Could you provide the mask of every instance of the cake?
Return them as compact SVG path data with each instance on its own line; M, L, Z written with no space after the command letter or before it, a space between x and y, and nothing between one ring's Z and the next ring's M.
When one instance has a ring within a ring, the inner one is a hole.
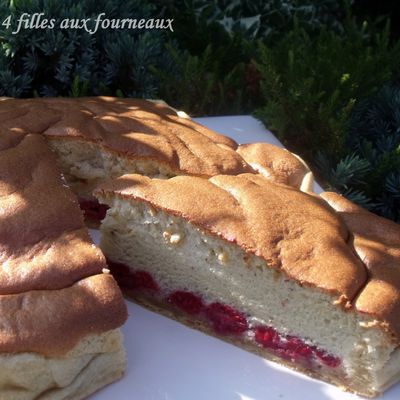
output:
M126 363L120 328L127 317L126 305L116 282L108 272L103 254L91 241L75 196L62 179L55 156L42 136L29 134L11 136L5 134L0 136L0 396L1 400L41 400L82 399L107 384L122 377Z
M262 173L268 178L296 185L300 185L305 174L307 174L306 182L310 182L310 174L308 168L289 152L267 144L240 146L233 140L217 133L191 120L185 113L177 111L162 102L136 99L122 99L107 97L72 98L48 98L20 99L2 98L0 110L0 129L4 142L13 143L28 133L43 134L57 155L59 164L69 185L78 197L88 222L95 226L105 216L106 206L98 204L92 193L93 189L105 180L129 173L137 173L152 177L167 178L179 175L188 175L209 177L220 174L236 175L242 173Z
M154 179L131 173L105 183L95 190L95 196L110 208L101 226L101 247L107 258L110 269L127 295L139 303L188 325L312 376L365 396L376 396L398 380L400 371L399 268L399 228L394 224L352 208L349 212L339 206L332 207L322 198L255 174L217 175L208 179L192 176L179 176L168 179Z

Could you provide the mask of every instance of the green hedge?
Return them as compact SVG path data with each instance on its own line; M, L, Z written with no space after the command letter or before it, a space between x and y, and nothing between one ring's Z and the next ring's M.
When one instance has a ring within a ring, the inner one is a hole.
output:
M382 29L370 29L367 23L360 24L348 15L343 25L344 29L340 34L322 27L317 35L311 35L298 25L275 46L261 45L259 67L262 77L262 92L264 96L264 106L255 113L283 142L287 147L300 153L313 167L319 179L327 189L339 191L352 200L386 217L400 221L400 113L399 90L397 86L382 88L385 84L398 78L400 54L400 42L391 44L389 23Z

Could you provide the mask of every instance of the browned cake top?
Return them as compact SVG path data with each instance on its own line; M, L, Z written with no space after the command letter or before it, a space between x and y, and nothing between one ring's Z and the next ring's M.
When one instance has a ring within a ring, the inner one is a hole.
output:
M74 99L62 98L5 99L0 102L0 131L10 143L17 141L19 137L29 133L44 134L53 139L77 138L87 141L95 142L114 152L133 158L150 159L166 165L174 171L199 176L210 176L218 174L234 174L253 171L236 151L237 145L232 139L220 135L189 119L181 117L172 109L165 104L136 99L124 99L100 97Z
M303 179L308 170L305 164L300 161L297 157L287 150L268 143L251 143L240 145L237 150L237 151L244 159L255 170L269 179L278 183L283 183L295 187L300 188Z
M311 196L289 186L273 183L258 175L250 174L243 174L238 176L218 175L207 180L195 177L182 176L165 180L151 179L138 175L126 175L103 185L95 192L107 196L115 194L148 202L153 206L184 218L205 231L241 246L247 252L253 253L265 259L270 267L283 271L287 276L305 285L310 285L331 292L340 303L347 306L367 280L366 269L347 243L349 233L344 223L334 210L324 201L316 196Z
M100 274L106 266L103 255L91 242L75 197L63 182L53 154L42 137L38 135L26 135L13 145L0 135L0 188L0 351L39 351L43 353L61 351L90 332L99 332L120 326L127 314L121 296L112 278L100 276L95 279L84 280L85 284L78 281L95 274ZM100 287L116 301L117 306L103 302ZM71 299L62 300L62 293L70 293L81 306L76 312ZM70 315L62 325L56 326L52 322L66 314ZM36 333L38 321L43 322L43 327ZM96 309L96 303L103 304L104 309ZM94 304L85 304L90 295ZM97 313L105 318L101 323ZM85 290L71 289L83 286ZM93 285L99 281L99 289ZM82 298L83 291L87 292ZM46 315L39 314L46 311Z
M394 222L378 216L356 205L338 194L329 192L320 194L341 216L354 236L353 241L355 250L367 268L368 280L355 302L355 307L362 312L374 315L380 323L384 323L387 329L392 330L398 337L400 330L400 226Z

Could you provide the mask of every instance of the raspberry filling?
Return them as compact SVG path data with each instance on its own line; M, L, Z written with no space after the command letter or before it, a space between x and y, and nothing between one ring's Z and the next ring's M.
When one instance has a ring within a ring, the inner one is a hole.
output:
M339 366L340 364L340 360L339 358L332 355L323 350L314 348L314 350L315 354L320 361L324 364L329 367L335 368Z
M248 330L248 326L246 316L229 306L221 303L216 302L209 305L205 312L206 317L211 324L216 333L224 335L228 334L235 335L240 335Z
M119 263L108 260L107 259L107 263L113 275L121 287L132 290L142 290L159 291L160 288L153 278L148 272L139 270L133 271L123 263Z
M85 218L86 219L92 221L97 221L99 222L105 218L106 214L106 213L109 208L107 205L101 204L98 201L94 200L80 200L79 203L80 207L84 214Z
M228 305L218 302L206 304L200 296L189 291L181 290L173 291L166 296L162 293L158 284L148 272L139 270L133 270L124 264L107 260L110 270L122 288L139 292L152 293L174 307L200 320L206 321L218 335L241 337L253 341L263 348L267 349L280 358L303 365L308 368L317 368L321 365L331 368L337 368L341 363L341 359L315 346L309 345L299 338L295 336L281 334L272 327L262 325L251 326L246 315Z
M191 315L196 315L200 313L205 307L200 297L190 292L186 291L176 291L167 297L167 301L187 313Z
M277 355L285 359L295 362L305 363L318 360L327 367L335 368L340 365L340 359L314 346L308 345L299 338L294 336L285 335L281 335L272 327L259 326L254 329L255 333L255 341L263 347L267 348Z

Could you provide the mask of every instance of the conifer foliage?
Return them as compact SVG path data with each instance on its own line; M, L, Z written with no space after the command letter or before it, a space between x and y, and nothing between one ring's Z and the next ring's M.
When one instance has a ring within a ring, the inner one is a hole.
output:
M277 46L262 46L259 67L262 77L262 89L265 105L256 112L267 126L277 134L287 147L301 154L311 165L326 189L338 191L357 203L396 221L400 221L400 186L400 90L398 85L385 86L388 82L397 78L400 58L400 43L390 44L390 24L376 32L365 23L361 25L348 15L343 32L339 33L322 28L317 35L312 36L298 25L282 39Z
M346 197L360 204L381 215L394 220L400 223L400 85L394 83L383 88L375 95L361 101L355 108L351 116L349 132L347 141L348 155L335 164L327 161L328 160L319 152L318 164L331 188L344 193Z
M158 83L157 78L149 72L149 66L168 68L169 62L164 47L167 32L160 30L147 31L130 29L119 30L101 29L92 35L83 29L23 29L17 34L12 34L12 29L0 24L0 39L2 43L0 50L0 95L15 96L43 96L119 95L143 97L156 96ZM157 7L139 0L112 1L102 0L87 0L83 1L69 0L58 1L46 0L14 0L0 2L0 16L3 22L8 15L12 17L11 21L15 22L22 13L34 14L43 12L47 16L61 21L65 18L74 19L95 18L101 13L105 13L108 19L129 17L136 18L155 18Z

